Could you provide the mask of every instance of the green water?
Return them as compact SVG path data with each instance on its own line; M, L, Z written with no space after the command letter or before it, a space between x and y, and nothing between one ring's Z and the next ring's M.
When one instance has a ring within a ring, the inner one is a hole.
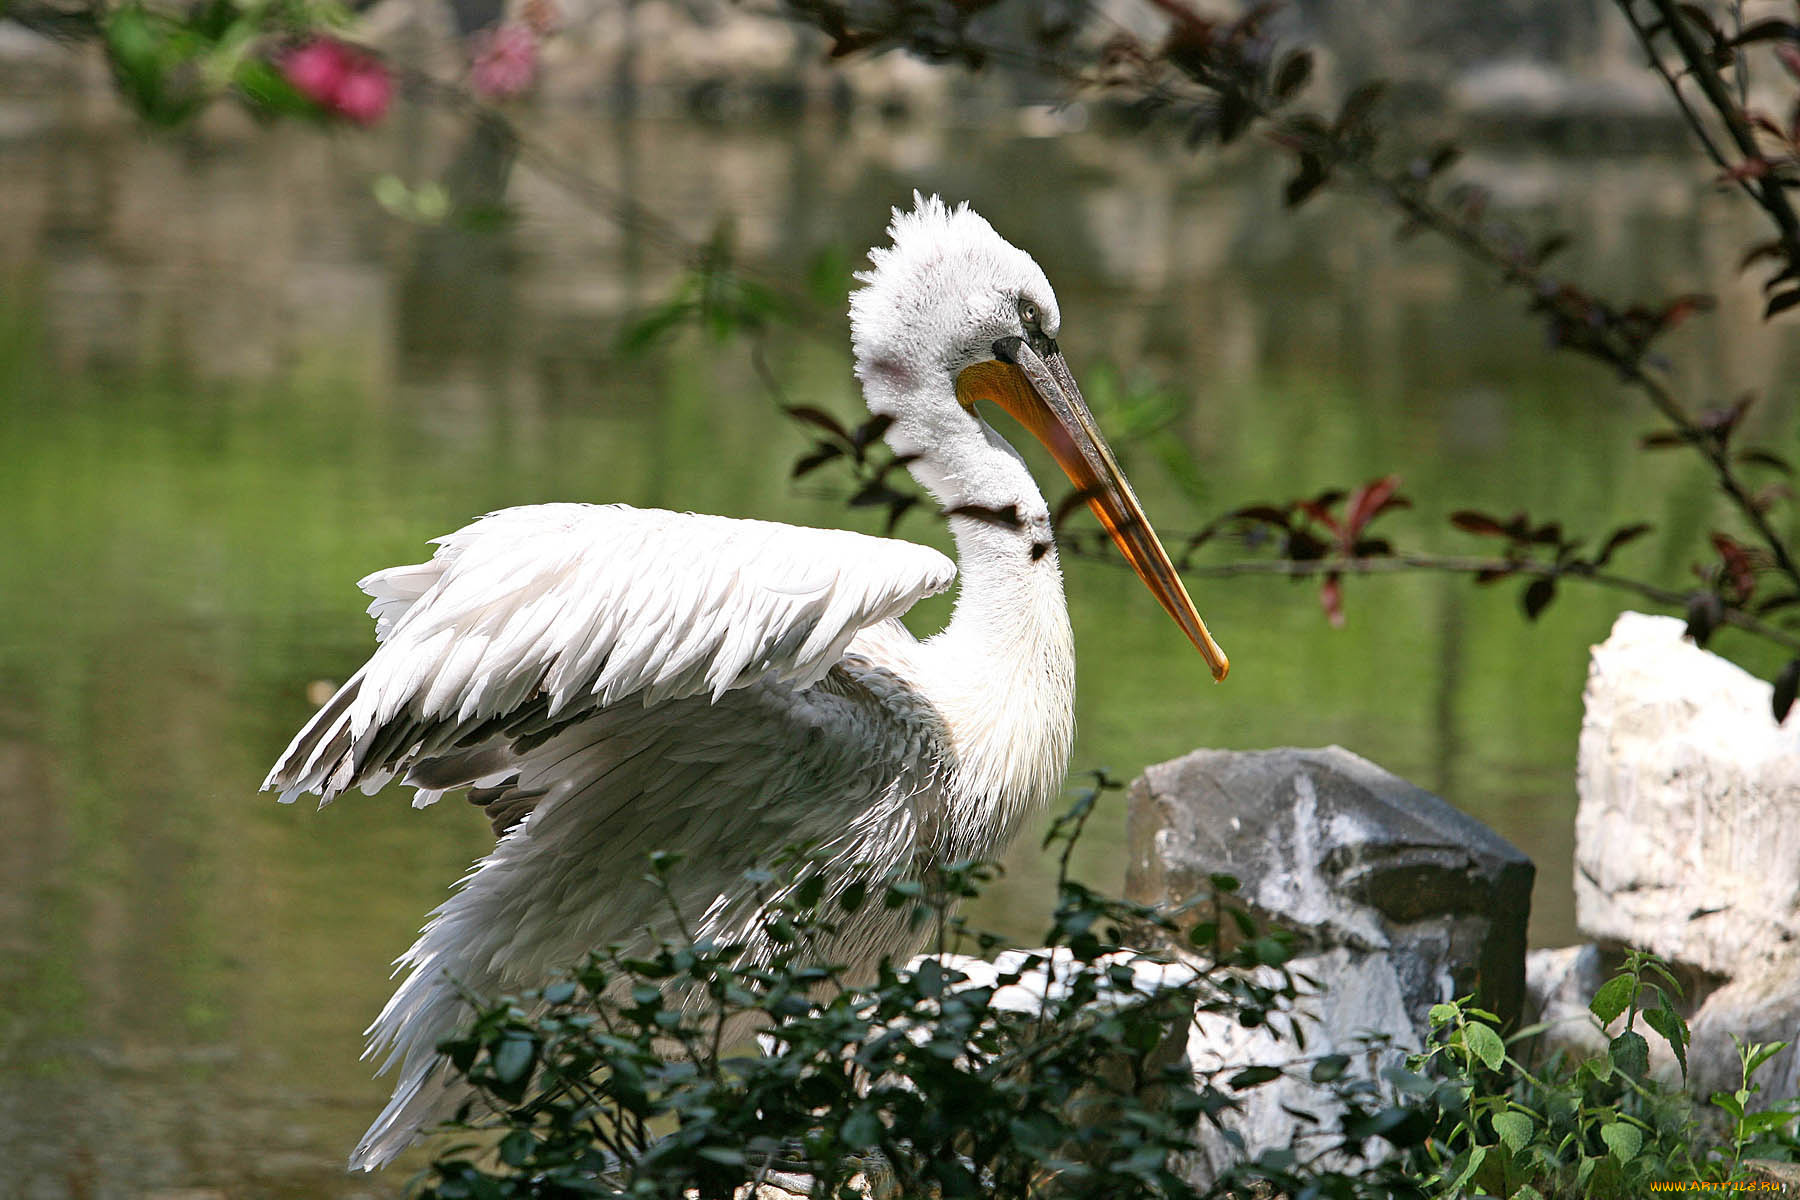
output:
M337 1164L386 1091L357 1060L361 1030L387 994L387 964L490 836L474 811L356 795L319 814L254 794L265 768L309 711L308 684L347 676L372 644L356 577L427 553L426 540L492 508L554 499L612 501L875 529L817 482L786 478L805 435L779 417L744 344L685 336L638 359L617 353L619 331L678 280L680 261L520 168L507 181L519 222L497 235L465 236L395 221L368 199L373 175L397 162L415 179L481 155L459 130L404 113L384 142L214 128L175 144L145 140L116 118L56 110L0 148L0 520L0 1153L16 1176L0 1196L136 1195L159 1188L214 1187L236 1195L388 1195L405 1179L346 1180ZM1193 528L1218 510L1399 472L1417 508L1387 522L1394 538L1424 549L1471 550L1442 520L1457 507L1528 508L1595 533L1641 517L1669 535L1632 548L1623 565L1675 585L1718 510L1705 478L1681 459L1632 449L1650 418L1599 371L1551 356L1515 301L1432 245L1394 246L1381 217L1344 200L1290 219L1272 208L1280 181L1250 160L1211 170L1172 150L1090 134L1054 143L978 131L615 125L573 115L543 122L586 172L654 209L696 243L730 215L741 252L777 279L853 263L913 185L970 199L1047 267L1065 309L1064 345L1105 424L1125 383L1174 395L1178 473L1148 439L1123 448L1152 520L1167 532ZM1539 862L1534 940L1555 945L1575 938L1569 887L1574 758L1586 654L1622 605L1616 596L1572 588L1536 625L1519 618L1517 588L1422 576L1348 581L1346 629L1326 626L1309 585L1249 578L1195 585L1195 598L1235 664L1220 687L1129 572L1078 560L1065 564L1081 665L1076 768L1109 767L1119 778L1197 746L1345 745L1487 820ZM1524 219L1570 223L1582 237L1579 265L1620 290L1648 295L1724 278L1747 231L1677 163L1522 159L1488 163ZM1732 291L1724 315L1680 335L1678 379L1704 392L1766 391L1760 431L1792 440L1791 341L1733 327L1753 298ZM813 334L772 334L767 363L789 399L855 413L842 320L828 303ZM1048 898L1048 864L1027 838L980 919L1029 939ZM1116 797L1096 820L1079 862L1088 879L1119 884L1124 813ZM914 614L921 633L944 619L940 600ZM922 518L901 532L945 544Z

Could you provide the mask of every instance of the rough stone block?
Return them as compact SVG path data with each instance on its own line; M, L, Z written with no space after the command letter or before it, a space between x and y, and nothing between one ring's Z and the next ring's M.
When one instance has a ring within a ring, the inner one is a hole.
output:
M1416 1029L1423 1029L1430 1004L1473 992L1509 1021L1519 1013L1523 994L1525 937L1534 867L1523 854L1489 829L1429 793L1338 747L1250 752L1202 750L1150 768L1131 785L1126 892L1135 901L1175 904L1207 889L1212 873L1228 873L1242 882L1240 897L1256 916L1297 932L1310 954L1341 948L1385 957L1394 972L1407 1015Z
M1618 618L1607 641L1593 648L1579 752L1575 887L1578 924L1584 933L1602 942L1651 950L1666 958L1721 977L1736 976L1754 960L1784 956L1800 931L1800 719L1777 727L1770 711L1770 688L1735 665L1684 640L1682 620L1627 612Z

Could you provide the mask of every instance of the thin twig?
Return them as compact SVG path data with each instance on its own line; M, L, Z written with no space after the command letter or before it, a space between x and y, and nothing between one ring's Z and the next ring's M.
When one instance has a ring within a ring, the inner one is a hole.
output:
M1204 579L1259 575L1304 578L1333 573L1375 575L1421 570L1473 575L1499 573L1559 579L1575 579L1634 594L1666 608L1685 610L1691 595L1616 573L1537 560L1491 557L1403 554L1376 558L1328 558L1312 560L1260 559L1181 567L1183 576ZM1800 652L1800 636L1762 621L1740 609L1726 605L1721 621L1796 652ZM1071 557L1092 558L1122 566L1127 565L1114 555L1091 553L1076 542L1064 548Z
M1744 159L1761 158L1761 152L1742 108L1735 105L1706 48L1700 44L1675 0L1651 0L1694 79L1718 115ZM1789 203L1781 180L1769 174L1754 183L1758 201L1776 222L1791 261L1800 261L1800 218Z

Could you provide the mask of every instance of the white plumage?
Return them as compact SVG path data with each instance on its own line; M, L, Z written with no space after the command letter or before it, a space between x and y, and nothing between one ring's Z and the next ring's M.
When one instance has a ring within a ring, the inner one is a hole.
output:
M1046 503L1017 454L973 410L976 399L996 400L1047 442L1153 590L1222 674L1225 666L1096 432L1054 343L1061 316L1040 268L972 212L916 197L851 303L857 367L871 410L893 417L885 437L944 507L978 513L950 517L962 580L952 622L921 643L894 618L950 584L959 569L930 548L846 532L614 506L559 504L502 510L440 540L432 560L365 578L379 648L294 739L264 782L285 800L313 791L325 802L354 785L372 792L399 776L422 806L464 787L502 835L398 962L409 974L371 1027L369 1051L400 1071L393 1098L352 1155L352 1167L377 1168L462 1100L435 1048L470 1015L464 997L539 986L602 945L650 937L670 928L661 897L641 878L651 850L679 851L675 899L702 934L729 937L752 928L756 910L741 873L798 841L816 842L833 880L858 870L915 875L933 864L996 854L1057 788L1072 743L1073 649ZM875 911L841 933L836 956L862 967L911 949L903 922Z

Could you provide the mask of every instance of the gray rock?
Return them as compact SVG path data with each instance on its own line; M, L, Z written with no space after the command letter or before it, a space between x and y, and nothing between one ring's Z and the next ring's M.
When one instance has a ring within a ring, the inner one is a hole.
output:
M1240 1094L1240 1109L1222 1116L1220 1127L1201 1126L1200 1149L1178 1165L1188 1183L1203 1189L1211 1185L1226 1166L1267 1151L1292 1147L1310 1157L1307 1142L1321 1129L1331 1129L1343 1110L1328 1092L1291 1068L1300 1054L1294 1041L1265 1027L1247 1028L1225 1015L1200 1013L1189 1031L1185 1057L1195 1072L1231 1074L1253 1064L1291 1069L1280 1078ZM1422 1037L1407 1012L1400 979L1389 957L1340 947L1290 960L1289 970L1319 982L1318 991L1303 995L1295 1002L1295 1023L1304 1035L1309 1057L1343 1053L1351 1058L1348 1076L1376 1081L1383 1067L1402 1064L1407 1053L1421 1049ZM1241 1140L1241 1149L1227 1141L1225 1129ZM1313 1114L1315 1123L1295 1116L1298 1111Z
M1588 1002L1611 973L1606 957L1598 946L1587 944L1562 948L1533 950L1526 955L1526 985L1525 1022L1550 1026L1540 1036L1540 1047L1545 1051L1565 1050L1581 1058L1605 1053L1609 1041L1588 1009Z
M1369 1078L1423 1044L1430 1005L1470 993L1510 1021L1519 1013L1524 990L1524 944L1534 866L1506 841L1437 798L1339 747L1320 750L1200 751L1148 769L1130 788L1126 894L1139 902L1175 905L1212 890L1211 876L1228 873L1241 883L1237 897L1258 919L1297 933L1303 949L1289 969L1319 982L1319 990L1298 1000L1295 1013L1309 1054L1347 1054L1354 1074ZM1310 1111L1328 1120L1335 1103L1300 1072L1251 1090L1222 1124L1243 1143L1235 1148L1217 1129L1202 1130L1203 1149L1180 1166L1189 1183L1207 1187L1230 1160L1302 1143L1314 1127L1293 1114ZM1281 1067L1297 1057L1293 1041L1204 1014L1189 1031L1187 1059L1199 1071L1258 1064Z
M1224 872L1241 880L1241 898L1255 915L1299 934L1308 954L1340 949L1381 958L1394 975L1402 1005L1414 1028L1423 1030L1430 1005L1470 992L1509 1022L1519 1014L1523 995L1525 937L1534 867L1524 855L1492 831L1430 794L1339 747L1317 750L1201 751L1149 768L1130 788L1126 895L1137 901L1173 904L1210 889L1209 876Z

